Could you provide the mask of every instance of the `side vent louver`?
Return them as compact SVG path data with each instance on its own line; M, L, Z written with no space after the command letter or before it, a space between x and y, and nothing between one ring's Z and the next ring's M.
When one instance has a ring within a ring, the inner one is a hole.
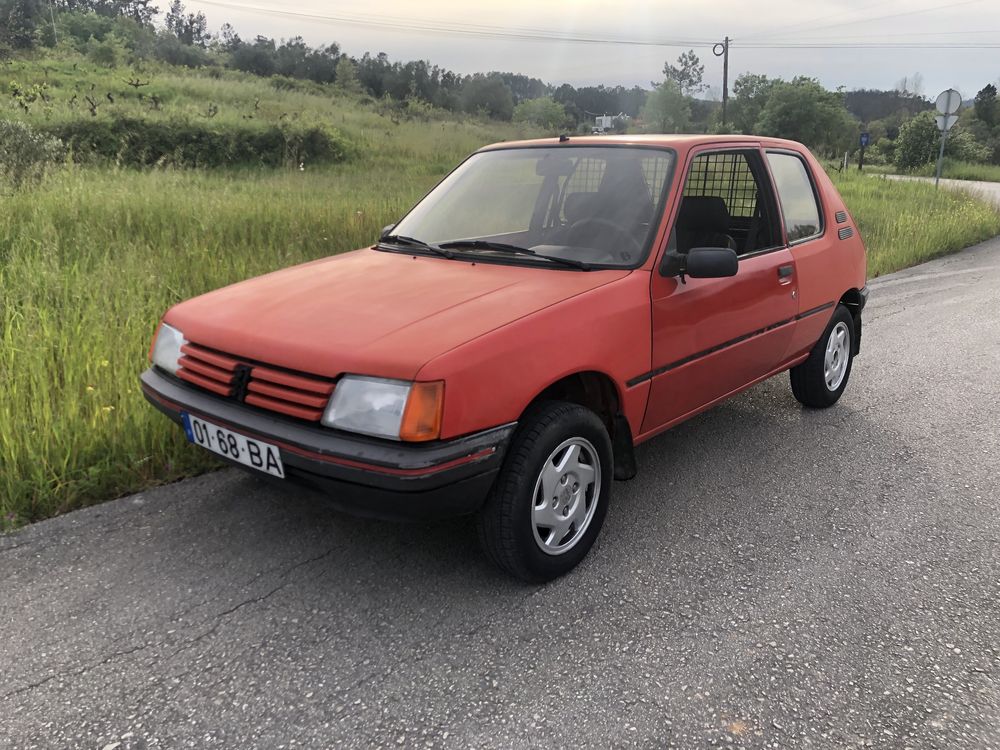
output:
M840 240L845 240L853 236L855 231L850 227L846 227L839 229L838 234Z
M847 215L845 211L836 211L835 216L837 223L845 223L847 220Z

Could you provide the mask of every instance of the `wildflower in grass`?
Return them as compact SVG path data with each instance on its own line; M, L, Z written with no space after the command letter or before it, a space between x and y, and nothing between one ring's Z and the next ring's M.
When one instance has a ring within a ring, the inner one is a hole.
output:
M91 393L95 392L96 388L92 385L87 385L86 388L86 392Z

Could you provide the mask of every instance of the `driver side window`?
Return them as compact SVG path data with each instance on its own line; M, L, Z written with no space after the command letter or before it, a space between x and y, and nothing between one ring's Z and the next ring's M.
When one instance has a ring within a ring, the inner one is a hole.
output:
M682 254L696 247L722 247L734 250L741 256L782 245L781 233L774 221L773 202L768 199L769 194L762 186L758 175L763 173L759 153L755 151L728 150L700 154L694 158L685 183L681 204L671 237L671 243Z

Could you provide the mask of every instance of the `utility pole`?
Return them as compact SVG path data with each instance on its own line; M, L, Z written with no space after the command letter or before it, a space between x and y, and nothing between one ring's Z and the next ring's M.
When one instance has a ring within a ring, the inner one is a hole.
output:
M52 25L54 42L58 45L58 36L56 28L56 24L54 15L54 11L52 3L52 0L49 0L50 17Z
M728 83L729 55L730 38L726 36L723 42L715 44L713 48L713 54L718 57L723 57L723 86L722 109L722 126L725 127L727 123Z

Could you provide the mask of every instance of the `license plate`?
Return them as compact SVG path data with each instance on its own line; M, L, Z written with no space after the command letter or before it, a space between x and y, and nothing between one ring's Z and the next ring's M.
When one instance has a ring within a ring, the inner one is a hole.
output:
M183 424L188 440L217 454L273 476L281 478L285 477L279 451L276 446L244 436L186 413L182 413Z

